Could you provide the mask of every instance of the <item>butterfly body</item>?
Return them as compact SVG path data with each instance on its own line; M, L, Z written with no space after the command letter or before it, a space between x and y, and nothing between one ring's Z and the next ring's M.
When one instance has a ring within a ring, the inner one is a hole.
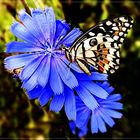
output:
M76 62L81 69L82 70L89 75L91 74L90 70L90 66L95 67L93 68L103 73L114 73L119 67L120 53L119 55L120 48L128 32L132 26L133 21L130 17L124 16L110 20L107 20L100 23L97 26L93 27L79 37L75 41L70 48L65 48L65 55L67 59L71 62Z

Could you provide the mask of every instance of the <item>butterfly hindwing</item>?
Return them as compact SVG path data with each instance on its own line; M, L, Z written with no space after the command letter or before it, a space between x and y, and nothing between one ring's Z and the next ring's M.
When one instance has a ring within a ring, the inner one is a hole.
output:
M120 54L119 55L120 48L128 32L132 26L133 21L131 17L123 16L121 17L115 18L111 20L106 20L93 27L76 39L71 48L69 48L69 57L74 59L72 59L73 62L74 60L85 73L90 74L89 70L85 64L92 66L96 69L103 73L113 73L119 68Z

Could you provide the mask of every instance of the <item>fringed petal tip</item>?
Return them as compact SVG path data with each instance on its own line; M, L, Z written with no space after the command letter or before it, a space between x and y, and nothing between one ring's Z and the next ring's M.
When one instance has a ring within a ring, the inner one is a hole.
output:
M75 122L76 118L76 103L75 96L73 90L69 89L70 88L65 88L65 104L64 108L65 106L65 111L67 116L69 120L74 120Z
M31 18L31 17L25 10L21 10L19 13L19 16L18 16L22 23L23 21L24 23L24 20L28 19L26 18Z
M50 106L50 110L55 112L59 112L62 108L64 104L65 98L65 96L61 94L62 95L55 95L52 99Z
M93 95L92 97L92 94L88 91L90 90L88 90L84 87L82 85L75 88L75 89L78 95L85 104L89 109L93 110L99 106L98 102L97 101Z
M70 127L72 133L75 134L76 134L76 126L74 121L70 121L69 123L69 127Z
M31 16L33 17L37 14L38 15L43 13L43 11L39 8L35 9L31 9Z
M85 136L87 134L88 128L87 127L83 127L83 128L79 130L78 136L81 138Z
M42 107L47 104L52 97L53 96L53 92L50 87L46 87L45 89L44 87L38 99L39 102Z

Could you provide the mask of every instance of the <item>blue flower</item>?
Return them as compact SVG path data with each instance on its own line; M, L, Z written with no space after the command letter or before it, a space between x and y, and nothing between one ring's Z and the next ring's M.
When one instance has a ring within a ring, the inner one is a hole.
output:
M111 127L113 127L115 123L113 119L111 118L116 118L118 119L122 117L122 113L120 113L116 110L122 110L123 108L122 103L117 102L121 99L121 95L119 94L110 94L112 93L114 89L112 87L111 88L107 82L103 82L102 84L100 83L98 83L98 85L105 89L109 94L107 98L105 99L98 98L96 99L99 105L98 107L93 110L89 109L83 102L79 97L76 97L76 106L77 112L76 121L71 121L70 124L69 124L73 134L77 133L75 131L76 127L80 128L79 129L79 137L86 135L88 130L87 125L90 119L91 132L94 134L99 132L97 131L99 131L103 133L107 131L105 124L105 123L109 125Z
M7 44L7 53L16 53L16 55L10 56L5 59L5 67L10 70L21 68L21 72L19 73L19 77L23 83L22 86L27 92L28 97L31 99L38 99L42 107L46 104L52 99L50 105L50 110L57 112L61 110L63 106L68 117L68 119L75 120L76 118L76 113L75 94L77 94L81 99L91 110L99 106L99 105L95 97L105 99L109 95L106 91L93 81L103 81L107 80L107 74L101 74L97 72L93 72L91 76L84 74L74 62L69 65L69 61L67 60L61 47L63 45L70 47L74 41L82 32L77 28L71 29L69 25L64 21L55 19L55 16L52 8L48 8L43 11L39 9L31 10L31 16L24 11L22 11L19 17L21 22L15 21L11 27L11 30L16 37L24 41L14 41Z

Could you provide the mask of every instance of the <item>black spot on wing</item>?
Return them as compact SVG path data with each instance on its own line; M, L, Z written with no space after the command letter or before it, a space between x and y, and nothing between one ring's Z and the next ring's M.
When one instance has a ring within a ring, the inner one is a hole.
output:
M103 41L106 42L107 42L107 40L104 36L103 38Z
M98 39L94 38L90 40L89 43L90 46L94 46L97 45L97 40Z

